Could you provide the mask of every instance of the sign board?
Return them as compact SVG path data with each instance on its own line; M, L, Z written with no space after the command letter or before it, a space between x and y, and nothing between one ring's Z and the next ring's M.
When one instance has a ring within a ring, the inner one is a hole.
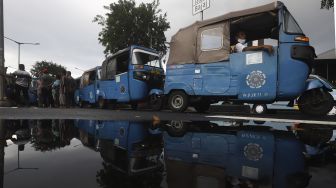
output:
M203 11L209 8L210 6L210 0L192 0L193 15L194 15Z

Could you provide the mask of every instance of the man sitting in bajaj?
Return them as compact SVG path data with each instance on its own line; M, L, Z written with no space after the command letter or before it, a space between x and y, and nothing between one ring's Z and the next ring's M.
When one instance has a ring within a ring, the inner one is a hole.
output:
M235 46L235 50L238 54L239 53L247 51L259 51L263 50L267 51L270 55L274 55L272 54L274 53L273 46L269 45L251 46L247 46L247 42L246 41L247 36L245 32L243 31L238 31L235 36L238 43Z

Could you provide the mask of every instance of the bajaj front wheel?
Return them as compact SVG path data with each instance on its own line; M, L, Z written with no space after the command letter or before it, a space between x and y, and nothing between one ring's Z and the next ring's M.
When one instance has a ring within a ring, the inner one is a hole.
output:
M104 98L100 97L98 100L98 107L101 109L105 109L106 107L106 102Z
M315 89L307 91L301 95L298 101L299 110L304 113L309 115L320 116L325 115L333 108L334 102L332 95L328 92L322 89Z
M159 111L161 110L163 105L163 101L162 96L160 96L156 94L152 94L150 97L149 101L151 109L155 111Z
M168 102L169 104L169 108L174 112L183 112L187 109L188 105L188 96L184 93L186 92L180 91L174 91L170 94Z

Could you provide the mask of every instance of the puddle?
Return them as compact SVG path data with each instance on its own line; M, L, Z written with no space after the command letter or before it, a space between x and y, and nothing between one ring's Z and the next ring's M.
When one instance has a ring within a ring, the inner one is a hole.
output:
M333 187L336 182L335 178L336 174L336 128L328 125L281 123L239 120L187 122L177 121L108 121L86 120L0 120L1 134L0 151L6 153L0 162L0 167L4 167L0 174L4 181L0 187L91 187L162 187L166 188L185 187L293 187Z

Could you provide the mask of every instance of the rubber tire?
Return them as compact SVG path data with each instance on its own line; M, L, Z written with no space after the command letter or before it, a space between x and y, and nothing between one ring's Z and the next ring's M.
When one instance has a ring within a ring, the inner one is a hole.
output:
M188 107L188 102L189 104L188 97L185 93L186 92L180 91L173 91L169 96L168 103L170 110L174 112L184 112ZM182 104L181 107L178 108L174 107L173 102L173 101L176 96L180 96L182 100Z
M314 90L307 91L303 93L300 97L298 101L299 110L303 113L308 115L319 116L323 116L328 114L332 109L334 105L334 100L331 94L328 92L324 90L318 89L312 89ZM312 103L315 100L312 100L322 96L326 98L318 104L317 105Z
M163 105L163 99L162 97L152 96L154 95L150 96L149 103L150 106L153 111L160 111L162 109Z
M201 102L203 101L200 102L195 104L194 106L195 110L199 113L203 113L209 110L210 106L210 103L208 102Z
M100 97L99 98L97 104L98 108L101 109L105 109L106 107L106 100L104 98Z

